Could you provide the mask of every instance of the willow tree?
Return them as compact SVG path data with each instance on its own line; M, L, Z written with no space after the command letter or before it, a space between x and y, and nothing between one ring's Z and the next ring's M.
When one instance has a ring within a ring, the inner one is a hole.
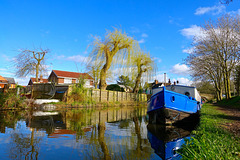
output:
M124 64L129 64L131 59L131 57L134 53L134 48L135 48L137 44L135 40L131 37L129 37L126 33L121 31L122 30L114 29L114 31L107 31L107 32L103 39L99 38L100 37L95 37L94 41L91 46L92 46L92 50L89 56L90 56L91 61L95 61L101 63L103 62L102 69L101 67L100 74L100 80L99 85L100 89L106 89L107 85L106 83L107 73L111 66L113 66L117 63L122 63L122 64L126 61L128 62Z
M134 93L138 93L140 84L143 77L143 76L147 77L151 76L153 72L155 67L155 63L154 62L151 58L149 54L142 51L139 51L135 57L134 56L132 61L133 65L133 74L135 71L136 76L135 83L133 90Z
M50 51L47 49L43 50L45 49L40 48L40 49L31 50L25 49L20 51L20 53L16 56L14 61L16 69L16 74L18 77L22 77L26 76L30 74L35 74L36 80L37 83L38 81L38 76L40 71L43 72L46 70L45 63L45 58L46 54Z

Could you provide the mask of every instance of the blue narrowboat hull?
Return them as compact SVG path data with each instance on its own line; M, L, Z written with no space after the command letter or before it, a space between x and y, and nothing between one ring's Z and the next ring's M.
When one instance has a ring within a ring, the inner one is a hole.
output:
M148 102L148 109L147 113L149 117L149 123L175 123L175 122L183 119L190 116L191 115L198 114L200 109L201 109L201 103L195 100L195 99L182 94L167 90L165 89L167 88L163 87L163 90L153 95L149 101Z

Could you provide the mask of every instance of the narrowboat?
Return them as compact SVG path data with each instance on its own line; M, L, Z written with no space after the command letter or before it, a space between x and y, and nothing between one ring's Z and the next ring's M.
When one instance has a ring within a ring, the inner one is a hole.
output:
M185 86L181 85L168 85L170 86L166 86L155 88L152 91L153 94L148 102L148 107L147 112L149 119L149 123L160 124L172 124L178 121L180 121L188 117L194 117L195 115L199 115L199 112L201 108L201 97L199 93L196 88L196 87Z

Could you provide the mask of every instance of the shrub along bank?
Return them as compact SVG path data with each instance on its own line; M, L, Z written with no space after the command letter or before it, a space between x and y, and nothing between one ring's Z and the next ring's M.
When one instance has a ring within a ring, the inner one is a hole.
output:
M25 101L23 100L26 98L18 96L15 90L8 90L8 91L4 93L0 93L0 109L16 109L23 108L27 107L27 105Z
M235 136L221 127L225 123L227 123L231 121L229 116L224 114L216 109L217 107L210 104L204 104L201 110L201 118L200 125L196 131L193 131L194 136L191 140L186 142L178 152L182 155L182 159L214 159L218 160L223 159L240 159L240 137Z

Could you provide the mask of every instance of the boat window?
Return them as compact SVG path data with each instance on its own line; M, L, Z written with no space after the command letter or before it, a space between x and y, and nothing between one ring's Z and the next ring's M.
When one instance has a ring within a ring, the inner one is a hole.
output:
M190 93L189 92L185 92L186 97L187 96L190 96Z
M171 98L172 103L173 102L175 101L175 97L173 95Z

